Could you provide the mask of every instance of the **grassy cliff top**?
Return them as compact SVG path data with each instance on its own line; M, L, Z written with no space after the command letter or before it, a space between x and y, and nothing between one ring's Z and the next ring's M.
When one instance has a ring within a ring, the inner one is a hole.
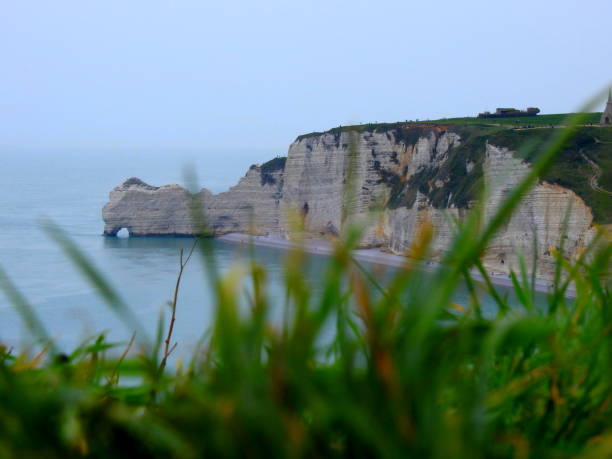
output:
M443 118L435 120L429 120L413 121L409 120L390 123L369 123L354 125L340 126L321 132L313 132L301 135L297 137L297 141L316 136L328 133L333 134L339 134L343 132L363 132L367 131L378 132L386 132L392 130L402 129L403 130L418 127L453 126L462 125L493 129L497 128L522 127L527 125L540 127L547 126L553 126L557 127L565 125L566 121L575 113L568 113L564 114L547 114L528 117L492 118L465 117L453 118ZM598 124L601 116L601 112L587 113L585 124Z
M526 125L539 126L561 126L565 124L567 119L576 114L574 113L567 113L565 114L550 114L522 117L496 118L463 117L459 118L445 118L428 122L446 124L474 124L496 126L522 126ZM601 112L587 113L585 124L598 124L601 116Z

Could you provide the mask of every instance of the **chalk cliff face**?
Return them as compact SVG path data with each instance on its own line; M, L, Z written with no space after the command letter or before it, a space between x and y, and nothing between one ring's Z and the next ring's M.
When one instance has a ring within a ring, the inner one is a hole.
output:
M406 181L419 169L442 162L450 147L459 143L459 136L454 133L431 129L420 137L416 137L413 144L397 138L393 131L377 133L368 131L358 134L347 132L325 134L300 138L290 146L285 172L285 182L281 209L300 209L304 215L307 228L318 234L337 234L340 230L344 217L363 220L375 218L374 208L385 208L389 200L391 180ZM367 234L363 244L371 245L385 245L384 237L375 224Z
M359 221L366 225L362 246L379 247L401 254L406 252L423 223L431 222L436 230L431 255L433 259L441 259L453 236L452 218L462 218L473 204L483 183L491 190L485 209L485 218L490 217L504 197L529 170L529 164L517 158L513 152L482 139L476 142L445 126L417 126L404 129L336 131L299 137L290 147L286 161L280 158L250 169L237 185L226 192L215 195L205 189L193 196L178 185L153 187L133 178L113 190L103 212L106 235L113 236L122 228L127 228L131 235L190 235L195 233L191 209L194 204L202 206L208 227L213 233L246 232L291 236L295 217L302 221L308 233L315 237L336 236L349 221ZM535 251L539 255L539 277L550 277L553 265L551 248L564 246L567 256L576 255L593 236L591 210L574 192L563 187L542 182L531 191L510 220L492 241L483 259L488 269L501 273L517 267L519 254L523 254L528 262Z
M574 192L559 186L541 182L529 192L501 231L494 237L484 258L485 265L496 271L507 272L509 267L517 268L519 253L524 255L526 264L530 264L535 253L538 258L539 269L544 278L552 273L555 265L551 249L564 247L567 256L575 256L589 243L594 235L591 210ZM492 191L485 209L485 216L490 217L497 208L506 194L529 172L529 168L524 162L515 158L509 150L488 145L484 170L485 180Z

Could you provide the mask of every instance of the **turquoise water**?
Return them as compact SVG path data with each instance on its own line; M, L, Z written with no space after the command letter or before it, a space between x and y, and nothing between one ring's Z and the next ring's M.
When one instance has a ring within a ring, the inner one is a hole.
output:
M181 248L188 249L193 241L185 238L102 238L101 209L111 189L127 178L136 176L153 185L182 183L182 164L189 162L177 155L153 154L62 154L4 153L0 162L0 264L33 306L61 347L67 350L77 345L83 338L107 329L112 340L125 340L129 333L100 300L97 294L54 243L42 232L40 222L43 217L50 218L61 226L107 276L152 335L163 305L172 297L178 266L178 253ZM179 352L187 352L208 327L213 307L200 259L195 257L187 268L180 293L175 335L181 346ZM275 152L252 154L241 152L226 152L216 155L202 155L198 161L189 161L198 174L200 182L215 192L222 191L237 181L251 163L274 156ZM268 268L269 292L274 304L274 314L281 316L283 305L283 269L284 251L275 248L255 247L255 257ZM28 346L29 337L13 307L0 292L0 342L15 346ZM220 271L226 271L249 256L244 245L215 241L212 244ZM326 258L312 255L303 272L312 282L313 295L318 291L318 278L324 271ZM466 303L467 292L459 291L455 300L460 303Z

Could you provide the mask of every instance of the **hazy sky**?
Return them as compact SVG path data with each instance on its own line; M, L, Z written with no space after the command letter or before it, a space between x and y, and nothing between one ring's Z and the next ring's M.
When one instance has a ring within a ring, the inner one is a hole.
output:
M298 134L351 123L462 116L501 106L539 106L545 114L575 110L583 100L612 80L612 0L417 1L401 0L354 1L110 0L3 1L0 13L0 149L76 150L117 149L277 149L281 154Z

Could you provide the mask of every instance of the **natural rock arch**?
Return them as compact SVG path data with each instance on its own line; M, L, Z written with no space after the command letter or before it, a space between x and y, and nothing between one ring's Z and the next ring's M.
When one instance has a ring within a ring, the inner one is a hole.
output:
M130 235L130 231L128 227L116 226L118 227L113 227L110 229L105 229L104 234L104 236L115 237L127 237Z
M130 236L130 233L128 229L124 227L122 228L121 228L116 232L115 236L121 238L126 238Z

